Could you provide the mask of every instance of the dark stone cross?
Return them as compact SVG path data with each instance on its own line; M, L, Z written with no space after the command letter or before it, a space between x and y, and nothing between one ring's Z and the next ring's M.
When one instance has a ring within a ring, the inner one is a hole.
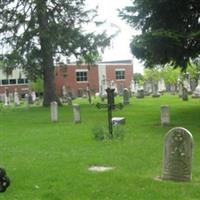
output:
M114 93L115 89L108 88L106 89L107 95L107 104L103 104L97 103L96 107L100 109L103 108L107 108L108 110L108 125L110 137L113 138L113 130L112 115L112 110L117 109L115 108L121 109L123 108L123 104L122 103L116 104L114 102Z

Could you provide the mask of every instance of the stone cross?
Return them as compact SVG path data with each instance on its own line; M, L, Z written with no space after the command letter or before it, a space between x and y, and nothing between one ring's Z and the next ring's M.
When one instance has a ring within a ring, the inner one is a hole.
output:
M192 161L193 141L192 134L186 129L181 127L177 127L172 129L167 133L167 134L165 138L164 151L163 169L163 173L162 178L166 180L185 181L190 181L192 178Z
M52 102L51 103L51 118L52 122L57 122L58 120L58 106L56 101Z
M107 104L103 104L97 103L97 108L107 108L108 110L108 125L110 137L113 138L113 130L112 115L112 110L116 108L122 109L123 107L124 106L120 103L118 104L114 104L114 93L115 89L108 88L106 89L107 95Z
M80 123L81 122L80 109L80 105L76 104L73 104L74 120L75 123Z
M161 108L161 124L162 126L169 125L170 121L170 115L169 106L167 105L162 105Z

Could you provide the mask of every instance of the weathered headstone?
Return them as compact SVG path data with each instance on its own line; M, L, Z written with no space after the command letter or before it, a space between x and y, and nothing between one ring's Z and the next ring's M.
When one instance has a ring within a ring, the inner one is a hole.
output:
M137 92L137 96L135 97L140 98L144 98L144 90L142 89L138 89Z
M188 101L188 93L187 88L183 87L182 90L182 100L184 101Z
M193 93L192 97L195 98L200 98L200 71L198 74L198 84Z
M153 92L152 97L160 97L160 95L158 91L158 83L156 82L154 82L153 87Z
M80 123L81 121L80 109L80 105L76 104L73 104L74 120L75 123Z
M16 106L20 105L19 95L17 91L17 89L15 89L14 96L14 102Z
M164 150L163 171L162 179L166 180L185 181L190 181L192 178L192 159L193 145L193 141L192 134L186 129L181 127L177 127L172 129L167 133L167 134L165 138Z
M161 108L161 124L162 126L169 125L170 121L170 115L169 106L167 105L162 105Z
M128 89L126 88L124 88L123 97L123 104L125 105L129 104L129 100L130 94Z
M31 94L32 102L35 102L37 97L36 98L36 94L35 91L32 91Z
M112 124L115 125L121 125L126 123L126 121L124 117L112 117Z
M4 98L4 105L7 106L10 104L9 92L7 88L5 89Z
M51 102L51 121L53 122L57 122L58 120L58 107L57 102L53 101L55 102Z

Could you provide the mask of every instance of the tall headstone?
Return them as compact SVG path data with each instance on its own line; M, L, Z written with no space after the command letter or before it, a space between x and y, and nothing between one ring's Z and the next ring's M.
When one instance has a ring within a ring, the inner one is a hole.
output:
M170 113L169 106L167 105L162 105L161 108L161 125L163 126L171 124L170 123Z
M200 98L200 72L198 72L198 84L193 93L192 97L195 98Z
M188 94L187 87L186 89L183 85L182 92L182 100L184 101L188 101Z
M129 104L129 100L130 94L128 89L126 88L124 88L123 97L123 104L125 105Z
M5 89L4 98L4 105L7 106L10 104L9 90L7 88Z
M80 105L76 104L73 104L74 120L75 123L80 123L81 121L80 109Z
M158 91L158 84L156 80L153 85L153 92L152 97L160 97L160 95Z
M16 106L20 105L19 95L16 88L15 87L14 98L14 103Z
M32 91L31 94L32 101L35 102L37 97L36 98L36 94L35 91Z
M52 102L51 103L51 121L53 122L57 122L58 120L58 105L56 101Z
M192 134L186 129L181 127L178 127L171 129L167 134L165 138L164 150L163 169L163 173L162 178L166 180L185 181L190 181L192 178L192 159L193 145L193 141Z

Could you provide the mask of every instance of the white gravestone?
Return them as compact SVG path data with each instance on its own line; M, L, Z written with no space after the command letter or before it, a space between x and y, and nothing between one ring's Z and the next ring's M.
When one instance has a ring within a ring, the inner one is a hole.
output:
M192 97L195 98L200 98L200 71L198 74L199 78L198 76L198 84L193 93Z
M16 106L20 105L19 95L17 91L17 89L15 89L14 96L14 102Z
M81 122L80 109L80 105L76 104L73 104L74 120L75 123L80 123Z
M183 181L190 181L192 178L192 161L193 145L193 141L192 134L186 129L181 127L177 127L172 129L171 129L167 134L165 138L164 150L163 171L162 179L166 180Z
M165 105L162 105L161 108L161 125L163 126L171 124L170 123L170 113L169 106Z
M53 122L57 122L58 120L58 107L57 102L53 101L55 102L51 102L51 121Z

